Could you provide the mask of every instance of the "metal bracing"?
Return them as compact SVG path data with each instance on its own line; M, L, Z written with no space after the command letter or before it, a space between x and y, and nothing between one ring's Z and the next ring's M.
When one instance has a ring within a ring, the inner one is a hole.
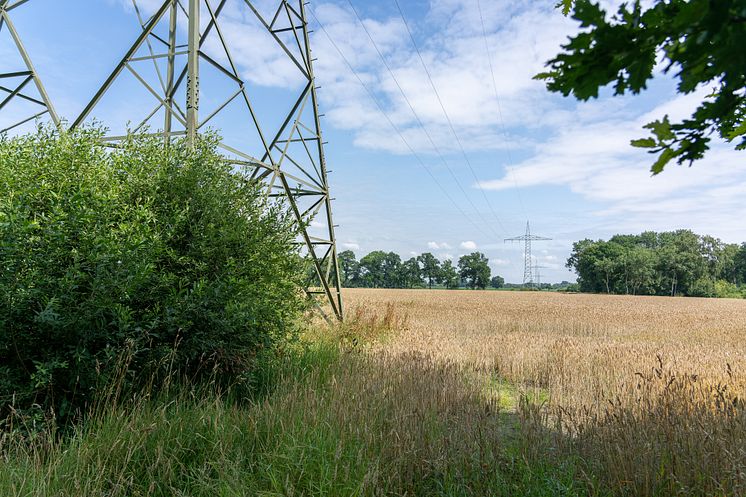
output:
M520 241L524 241L524 269L523 286L533 286L534 282L533 271L534 267L532 252L532 241L542 241L551 240L551 238L544 237L531 234L529 222L527 220L525 235L504 239L505 242L512 241L510 242Z
M0 112L14 101L22 101L29 104L20 111L20 115L14 115L11 123L0 130L0 134L4 133L47 114L55 125L59 126L60 120L38 75L15 27L11 19L10 12L28 2L28 0L17 0L13 3L9 0L0 0L0 36L4 36L4 31L8 33L20 56L23 66L14 71L0 72ZM29 93L27 87L32 83L31 92L35 86L36 93Z
M99 119L107 126L122 124L122 115L126 114L127 129L109 133L103 140L113 146L128 134L137 132L162 137L167 141L181 137L190 141L230 111L230 126L222 132L232 135L233 141L225 139L218 145L230 164L247 171L248 176L265 185L266 198L286 202L298 225L300 234L299 245L312 263L315 276L305 289L306 294L340 320L343 315L340 278L326 164L304 0L274 0L278 6L265 16L260 7L268 5L266 0L232 0L231 9L226 9L227 0L166 0L148 17L143 16L136 0L132 1L139 23L139 32L131 45L70 127L74 129L91 119ZM256 19L256 25L268 41L262 47L272 45L297 73L299 82L286 102L272 101L273 120L262 115L268 104L256 96L251 82L240 74L231 52L232 44L226 37L221 21L225 22L224 11L245 10L242 15ZM57 125L59 120L7 14L29 0L0 0L0 28L7 27L26 65L22 71L0 74L0 78L21 77L20 84L13 88L0 87L10 95L0 105L0 110L9 98L25 98L44 107L38 115L48 113ZM106 102L111 99L125 109L115 113L117 122L106 121ZM21 90L33 80L41 98L29 97ZM141 90L146 106L134 103L134 88Z
M545 269L549 268L547 266L537 265L533 265L532 267L534 278L534 282L536 286L540 289L541 287L541 274L540 269Z

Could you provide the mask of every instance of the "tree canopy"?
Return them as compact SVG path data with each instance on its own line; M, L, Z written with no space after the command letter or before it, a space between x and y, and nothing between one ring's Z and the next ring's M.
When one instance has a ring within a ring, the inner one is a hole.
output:
M490 284L495 288L503 287L504 279L498 276L490 280L489 262L485 255L478 252L463 256L459 259L457 268L449 258L441 262L431 253L427 252L403 261L397 253L377 250L370 252L357 261L354 252L347 250L339 253L339 263L344 287L389 288L431 288L437 285L450 289L464 287L485 289Z
M746 0L658 0L650 8L643 8L639 0L629 4L622 4L615 15L609 16L601 7L590 0L562 0L561 4L566 14L571 11L583 30L562 47L563 51L547 63L549 70L535 77L546 81L548 90L583 100L598 97L600 87L613 84L615 95L642 92L654 75L658 57L662 58L664 74L674 71L679 93L687 94L705 86L711 91L690 117L679 122L671 123L667 115L645 125L651 136L631 141L633 146L646 148L657 157L651 169L654 174L660 173L671 160L688 165L705 156L713 133L734 144L737 150L746 149L746 33Z
M710 236L700 236L688 230L680 230L673 232L645 232L639 235L617 235L606 241L585 239L575 243L566 265L577 273L580 290L586 292L629 294L739 297L745 292L737 287L746 283L746 245L728 244Z
M458 264L459 268L459 273L467 287L474 289L485 289L490 282L491 270L489 266L489 262L485 255L479 252L476 252L460 257Z
M496 289L498 289L504 287L505 283L505 282L504 278L498 275L495 276L490 279L490 286Z
M439 281L441 274L441 270L439 261L432 253L426 252L417 257L417 261L421 266L421 274L426 279L429 288L432 288L433 284Z

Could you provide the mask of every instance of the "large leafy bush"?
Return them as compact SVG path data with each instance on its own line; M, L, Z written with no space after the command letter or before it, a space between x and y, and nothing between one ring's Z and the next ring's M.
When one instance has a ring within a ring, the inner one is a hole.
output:
M89 401L124 353L130 357L128 377L135 378L164 358L192 377L208 372L232 379L256 367L256 357L282 345L293 332L305 303L298 286L305 273L294 243L296 233L288 213L278 205L265 202L259 186L224 162L216 150L214 137L203 138L193 150L184 143L165 144L159 138L129 137L117 150L105 149L100 143L101 131L94 129L60 133L43 129L34 135L0 140L0 414L7 414L10 407L54 409L58 418L67 419Z

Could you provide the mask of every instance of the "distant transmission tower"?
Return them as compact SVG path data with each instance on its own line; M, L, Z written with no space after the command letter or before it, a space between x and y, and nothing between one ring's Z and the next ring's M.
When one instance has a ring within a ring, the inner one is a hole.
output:
M533 273L532 241L542 241L551 240L551 238L544 237L531 234L529 222L527 220L525 235L505 239L505 242L512 241L510 242L520 241L524 241L524 270L523 285L528 287L532 286L534 282Z
M18 0L12 3L8 0L0 0L0 37L5 37L3 31L7 32L15 47L19 58L15 63L19 64L8 72L0 72L0 111L10 116L10 122L0 122L0 135L33 120L48 114L55 125L59 125L59 118L38 75L15 27L10 17L10 12L24 4L28 0ZM9 60L6 54L6 61L14 62Z
M549 267L545 266L537 265L533 265L532 268L534 272L535 278L535 284L540 290L541 286L541 274L540 270L542 269L546 269Z

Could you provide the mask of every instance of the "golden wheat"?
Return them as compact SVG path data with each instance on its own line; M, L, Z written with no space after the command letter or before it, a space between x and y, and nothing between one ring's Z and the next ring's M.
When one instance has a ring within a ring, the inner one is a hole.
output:
M393 308L406 317L406 327L377 347L391 354L422 354L450 363L459 363L479 381L508 381L522 392L524 401L516 407L525 433L538 434L551 442L559 455L579 454L598 480L618 492L645 495L692 493L746 495L746 301L741 300L558 294L533 292L374 290L351 289L345 292L348 308L391 313ZM485 395L499 395L500 389L486 389Z
M344 292L350 309L365 308L380 311L393 306L408 319L406 329L384 345L391 352L417 351L468 364L492 368L495 373L507 379L548 389L557 403L586 403L603 399L602 394L629 382L638 373L648 373L660 357L671 370L695 374L711 383L728 382L732 387L746 388L746 301L741 300L558 294L552 293L477 291L473 292L351 289Z

